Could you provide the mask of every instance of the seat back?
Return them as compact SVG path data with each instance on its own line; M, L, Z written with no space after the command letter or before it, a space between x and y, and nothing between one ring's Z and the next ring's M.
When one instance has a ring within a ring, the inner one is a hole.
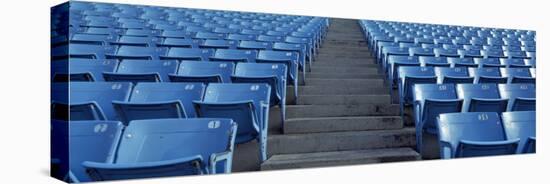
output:
M131 82L137 83L138 82L169 82L168 74L175 74L178 66L178 62L173 60L131 60L127 60L129 59L121 61L118 68L115 73L106 73L103 75L106 81Z
M438 123L439 137L441 148L441 158L447 158L481 156L493 155L512 154L516 152L517 142L508 144L490 144L493 142L506 141L506 134L497 112L470 112L468 113L453 113L441 114L438 118ZM470 144L474 142L479 144ZM467 145L474 145L470 147Z
M502 77L499 68L491 67L486 67L482 68L469 68L469 74L475 78L475 83L500 83L504 84L508 82L506 77Z
M53 82L79 81L104 81L102 75L103 72L114 72L118 64L117 60L105 60L83 59L70 59L70 61L58 61L52 62L52 67L56 68L54 73L52 77ZM68 64L70 74L67 74L67 66Z
M235 49L237 44L237 42L232 40L222 40L212 39L209 39L205 40L198 46L202 48L225 49Z
M518 153L535 153L535 146L534 142L536 135L536 111L519 111L517 112L502 112L502 119L503 123L506 133L507 139L520 139L520 142L518 146Z
M502 98L509 99L508 107L508 111L536 111L536 90L534 84L499 84L498 89L499 87L499 92Z
M70 116L70 120L105 120L91 115L94 114L102 114L106 120L119 120L113 108L112 103L113 100L121 101L125 101L129 100L132 83L114 82L71 82L69 90L70 98L69 96L71 109Z
M269 42L251 41L240 41L237 47L240 49L248 49L263 50L272 49L272 44Z
M462 100L458 99L456 95L456 90L454 84L415 84L414 87L414 100L418 105L415 106L415 110L420 117L416 117L420 120L419 125L422 129L426 129L430 132L434 133L435 127L436 127L435 122L437 116L444 113L461 112L462 106Z
M161 59L169 59L186 60L190 60L207 61L214 51L210 49L203 49L189 48L171 47L165 56L161 56Z
M400 88L401 97L406 103L410 103L413 99L413 86L416 84L435 84L437 79L435 75L434 67L426 67L408 66L404 66L399 68L399 72Z
M446 67L435 67L435 73L438 78L438 83L451 83L455 84L460 83L472 83L474 82L474 78L469 76L468 69L465 67L452 67L454 68Z
M231 76L234 70L234 63L228 62L208 62L186 61L181 61L178 71L177 76L171 76L171 82L201 82L207 84L212 82L231 83Z
M500 113L506 111L508 100L506 99L501 99L499 93L497 85L492 83L486 83L482 84L456 84L457 95L459 99L464 99L463 112L495 112Z
M263 79L270 77L276 77L276 83L272 84L267 83L271 86L271 100L272 102L278 98L284 98L286 95L286 83L287 69L284 64L274 64L252 63L239 63L236 68L234 76L237 81L248 83L254 83L267 82Z
M255 62L256 57L257 55L257 51L251 50L247 50L227 49L217 49L212 57L208 58L212 61L222 61L241 62Z

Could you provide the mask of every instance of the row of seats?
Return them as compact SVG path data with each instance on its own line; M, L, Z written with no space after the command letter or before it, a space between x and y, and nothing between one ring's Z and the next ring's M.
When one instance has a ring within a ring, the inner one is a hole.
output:
M52 172L67 173L65 180L72 182L81 182L126 179L166 176L174 176L204 174L227 173L231 171L232 163L232 158L237 130L237 124L230 119L216 118L192 118L188 119L168 119L136 120L132 121L126 126L117 121L76 121L68 122L55 120L51 122L52 130L52 158L54 158ZM60 163L68 160L68 164Z
M437 119L437 130L439 135L440 147L440 154L443 159L466 157L502 155L525 153L534 153L536 148L536 113L533 111L521 111L519 112L505 112L500 115L493 112L448 113L441 114Z

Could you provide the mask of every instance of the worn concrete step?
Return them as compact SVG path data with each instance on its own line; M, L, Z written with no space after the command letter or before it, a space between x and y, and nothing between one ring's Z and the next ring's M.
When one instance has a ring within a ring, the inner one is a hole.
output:
M360 87L379 86L383 86L384 84L384 80L382 79L326 79L310 78L306 78L306 84L314 86L319 85L324 85L334 87ZM351 71L339 71L342 72L356 72L358 73L363 72L367 73L368 72L372 73L376 72L369 69L363 69L365 70Z
M388 94L388 87L378 86L353 87L347 88L337 88L329 86L311 86L307 85L305 86L300 86L298 91L299 95L347 95L370 94ZM287 88L287 99L293 95L293 91L294 87L289 85Z
M322 53L324 51L330 51L336 49L346 50L350 50L366 52L370 52L370 51L367 46L363 47L357 46L339 45L338 46L334 45L323 45L319 51L319 53Z
M329 117L307 118L295 118L286 120L284 130L285 134L312 133L327 132L350 131L382 130L397 129L403 128L403 122L400 116L356 116L354 117Z
M286 118L289 119L295 118L316 117L327 117L362 116L394 116L399 115L399 104L369 104L367 105L288 105L286 109Z
M353 165L362 164L379 163L390 162L405 161L420 160L420 155L411 148L387 148L385 149L377 149L357 150L347 151L325 152L313 153L291 154L274 155L263 163L261 165L261 170L295 169L300 168L325 167L330 166Z
M369 58L361 57L363 58L344 57L340 57L332 56L330 57L322 57L316 58L318 59L313 62L313 65L322 65L326 63L337 63L356 64L366 64L364 63L370 64L375 63L375 59L373 58Z
M315 65L311 66L320 67L355 67L359 68L363 67L378 68L378 65L373 62L364 62L360 64L351 64L343 62L339 62L336 60L332 62L325 61L321 63L314 63Z
M386 95L382 95L376 94L378 95L303 95L298 97L297 104L300 105L354 105L369 104L373 104L390 103L390 95L384 94Z
M364 67L344 66L326 66L319 64L320 65L315 65L311 67L311 71L317 73L350 73L367 74L367 73L371 74L375 74L379 71L377 67ZM306 77L306 82L308 82L307 75Z
M374 58L368 52L354 51L333 51L331 52L320 52L318 55L319 58L339 58L343 57L352 58L365 58L363 59L370 58Z
M370 79L368 78L375 79L381 79L385 76L381 74L371 74L351 73L307 73L306 76L306 78L312 78L331 79Z
M354 131L342 132L315 133L299 134L294 134L272 135L268 137L268 145L267 149L269 155L283 154L300 153L326 152L331 151L342 151L381 148L412 147L415 146L415 128L402 128L404 129L388 130Z

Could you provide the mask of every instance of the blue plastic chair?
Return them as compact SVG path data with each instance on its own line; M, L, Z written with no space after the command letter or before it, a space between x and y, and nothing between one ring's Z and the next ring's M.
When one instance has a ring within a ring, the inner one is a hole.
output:
M154 37L144 36L137 36L121 35L115 40L109 42L110 45L115 45L120 46L124 45L129 46L148 47L156 47L157 43L159 42L158 38Z
M308 52L306 44L295 43L291 43L275 42L273 45L272 50L281 51L294 51L299 52L300 57L300 61L299 62L301 66L302 71L306 71L305 67L305 63L309 64L308 65L308 71L311 71L311 65L313 61L312 53Z
M212 56L214 51L211 49L207 49L187 48L173 47L168 50L168 51L166 55L160 56L161 59L174 60L187 60L208 61L210 56Z
M477 68L478 66L479 65L475 64L473 58L458 58L450 57L446 59L451 63L451 67L470 67Z
M414 106L413 106L416 131L417 151L422 154L423 150L423 134L426 133L434 135L438 134L436 126L436 119L439 115L444 113L461 112L462 109L463 99L459 99L456 94L455 85L453 84L416 84L414 87Z
M498 58L474 58L474 62L479 65L479 66L483 68L486 67L505 67L505 65L501 64L500 59Z
M399 67L404 66L420 66L420 63L417 56L407 56L395 55L392 55L388 56L388 65L389 65L387 73L389 81L392 87L396 87L398 76Z
M85 167L81 165L83 161L110 162L116 157L111 154L116 148L116 145L120 139L123 127L121 123L117 121L73 121L69 122L61 121L52 121L51 127L52 143L52 158L58 162L53 164L59 164L62 168L61 179L67 182L87 182L92 180L86 173ZM67 165L69 168L65 168Z
M497 85L493 83L486 83L482 84L457 84L456 86L457 94L458 98L463 99L464 101L462 112L494 112L501 113L506 111L508 103L508 99L504 99L500 98L499 91Z
M205 84L214 83L231 83L231 76L234 70L234 64L230 62L209 62L187 61L181 61L177 74L178 75L169 74L170 80L172 82L200 82Z
M501 50L481 50L481 54L486 58L504 58L507 56L505 56L503 51Z
M68 61L58 61L52 62L52 66L54 71L52 78L53 82L82 81L103 81L102 72L114 72L118 64L117 60L105 60L83 59L70 59L69 63ZM66 73L70 71L70 74Z
M268 50L272 49L272 43L270 42L251 41L250 41L240 41L237 46L238 49L251 50Z
M197 100L201 100L205 89L204 85L200 83L138 83L134 88L128 101L112 101L115 110L119 116L119 119L126 125L131 121L135 120L148 119L175 118L192 118L197 116L193 106L192 101Z
M132 121L123 133L123 137L117 145L117 149L112 152L117 158L109 162L86 161L82 163L91 179L96 181L160 177L204 174L227 173L231 173L232 158L234 147L235 134L237 127L235 123L229 119L218 119L203 118L199 119L163 119L141 120Z
M217 49L214 54L214 55L209 58L210 61L228 61L233 62L236 64L238 62L255 62L258 53L254 50L247 50L227 49Z
M279 51L263 50L258 53L256 60L257 63L263 63L282 64L286 65L287 71L287 81L293 81L289 83L294 86L295 91L295 98L297 98L298 90L298 71L299 53L297 52ZM303 76L305 80L305 77L305 72L303 72Z
M506 112L502 113L502 120L506 134L508 140L520 139L520 142L518 146L517 153L536 153L536 111L519 111L517 112Z
M502 98L509 99L507 111L536 111L536 90L534 84L499 84L498 89L499 87L499 92Z
M434 54L438 57L445 57L454 58L458 58L461 56L458 53L457 49L451 49L439 48L435 48L434 50Z
M508 83L529 83L536 84L536 79L532 77L529 68L501 68L500 71L503 77L507 77L508 79Z
M468 49L464 50L458 50L459 56L460 54L462 58L483 58L483 55L482 55L480 50L478 49Z
M530 68L531 66L532 65L528 65L525 59L520 59L516 58L512 59L507 59L501 58L500 61L502 65L504 65L509 68Z
M452 64L448 62L447 57L443 57L425 56L420 56L419 58L419 62L420 62L422 66L435 66L446 67L450 67L451 65Z
M53 57L60 57L69 56L69 58L93 59L104 59L106 58L106 54L109 54L114 52L114 47L108 46L97 45L79 44L69 44L69 48L64 52L68 52L68 56L66 53L52 53Z
M488 156L513 154L515 153L520 140L518 139L507 140L506 134L498 114L495 112L470 112L466 113L452 113L442 114L437 118L437 122L439 134L440 148L440 154L441 158L445 159L465 157Z
M226 36L225 34L209 32L203 32L201 31L196 33L193 38L198 39L211 39L222 40L226 38Z
M220 49L236 49L238 42L231 40L222 40L210 39L206 39L208 40L204 40L199 46L201 48Z
M132 83L112 82L70 82L69 94L69 98L66 97L66 91L55 91L55 94L52 94L53 101L52 102L52 114L56 114L66 112L70 110L70 121L87 120L119 120L114 110L111 102L114 100L123 101L129 100ZM62 85L66 85L66 83L60 83L53 87L63 90L64 89ZM64 90L68 90L66 86ZM69 102L65 101L69 99Z
M399 68L398 91L399 94L401 115L403 116L404 105L413 104L413 86L416 84L433 84L437 83L437 77L433 67L424 67L408 66L404 66Z
M508 80L508 78L506 77L502 77L500 71L500 69L495 67L489 67L485 68L468 68L470 75L474 77L474 83L495 83L506 84Z
M161 47L172 48L176 47L177 48L197 48L199 44L199 40L190 39L182 38L173 38L169 37L171 38L165 38L161 43L157 44L157 47Z
M105 81L120 82L131 82L135 83L142 82L169 82L168 74L175 74L178 66L178 62L176 61L162 60L164 61L154 60L129 60L127 59L120 62L118 68L115 72L104 72L103 77Z
M248 142L256 139L260 145L259 154L262 162L267 159L267 137L269 110L270 95L271 89L269 85L265 84L225 84L213 83L208 85L204 96L203 101L193 101L198 117L217 118L229 118L236 122L239 126L236 139L237 144Z
M117 49L116 53L112 54L106 54L106 58L109 59L117 59L121 60L126 59L149 60L159 60L160 56L165 54L167 49L163 48L149 47L133 46L123 45Z
M256 40L256 36L254 35L238 34L228 34L227 38L228 40L245 41L254 41Z
M389 56L395 55L402 56L410 56L408 48L401 47L397 46L399 47L384 47L382 51L382 57L380 61L381 61L382 65L382 69L387 72L387 68L389 63Z
M312 56L316 56L317 54L317 50L311 38L300 37L292 36L288 36L283 39L285 40L277 41L274 42L282 42L298 44L306 44L306 46L307 52L312 54Z
M409 48L409 55L414 56L430 56L435 57L435 54L433 49L427 48L415 47L411 47L413 48Z
M273 64L251 63L238 63L235 70L235 74L231 77L233 83L264 83L268 84L271 88L271 92L270 103L271 106L278 105L280 106L281 119L284 127L284 122L286 118L285 114L286 110L286 82L287 70L285 64Z
M77 34L73 34L69 41L70 41L70 44L79 44L98 45L108 45L106 44L114 40L115 38L114 37L110 35L96 34L91 34L75 33Z
M257 35L259 36L255 39L258 41L265 42L282 42L286 39L285 38L284 36L278 36L262 35Z
M474 77L470 77L470 76L468 72L468 68L464 67L456 67L452 68L448 67L435 67L435 73L438 78L438 83L442 84L445 83L451 83L455 84L462 83L473 83L474 81Z

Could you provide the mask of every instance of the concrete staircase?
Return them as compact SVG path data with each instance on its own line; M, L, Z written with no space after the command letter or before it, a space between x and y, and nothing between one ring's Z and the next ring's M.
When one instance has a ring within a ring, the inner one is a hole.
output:
M298 99L294 101L296 105L288 105L284 133L280 132L280 125L274 117L270 119L270 134L268 138L268 160L261 164L260 170L287 169L387 162L413 160L420 160L420 155L411 148L415 146L415 133L414 128L405 126L399 114L399 108L397 104L392 104L388 87L384 84L383 77L379 72L377 67L367 48L359 26L356 20L332 19L326 38L310 70L306 75L306 86L300 86ZM243 161L250 157L241 156L238 160ZM273 116L277 116L277 112L269 112ZM241 148L237 148L236 156ZM292 92L292 86L287 91ZM256 169L250 167L244 170Z

